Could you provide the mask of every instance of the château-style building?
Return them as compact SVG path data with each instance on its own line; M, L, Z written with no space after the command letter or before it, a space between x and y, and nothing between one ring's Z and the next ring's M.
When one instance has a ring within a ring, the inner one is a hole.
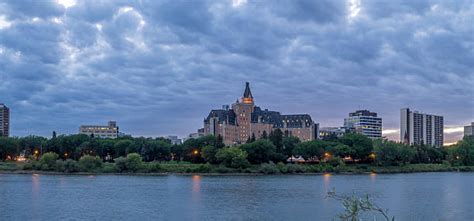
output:
M289 135L297 137L302 141L307 141L317 139L319 134L318 129L319 125L314 123L310 116L306 114L283 115L276 111L263 110L259 107L255 105L248 81L246 85L243 96L240 101L238 99L231 107L224 105L222 109L213 110L209 113L208 117L204 119L204 131L205 135L222 135L225 145L233 145L245 143L250 137L255 136L258 140L265 132L268 136L273 130L280 129L285 135Z

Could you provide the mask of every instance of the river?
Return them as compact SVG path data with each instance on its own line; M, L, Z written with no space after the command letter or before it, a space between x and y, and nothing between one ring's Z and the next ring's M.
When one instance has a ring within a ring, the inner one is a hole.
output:
M81 175L46 175L0 174L0 220L223 220L333 220L342 209L341 203L333 199L326 198L326 193L333 188L340 194L370 194L379 206L389 209L388 214L395 216L397 220L474 220L474 173L452 173L375 174L367 175L297 175L253 176L208 176L192 175L142 176L98 175L91 176Z

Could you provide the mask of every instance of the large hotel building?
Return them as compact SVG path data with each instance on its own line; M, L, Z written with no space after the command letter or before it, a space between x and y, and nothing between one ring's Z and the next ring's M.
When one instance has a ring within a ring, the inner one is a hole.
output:
M254 105L253 97L247 81L243 96L240 101L238 100L229 108L226 104L222 109L212 110L204 121L204 135L222 135L225 145L232 145L245 143L248 139L254 135L257 139L261 137L264 132L268 135L272 131L279 128L284 134L297 137L302 141L308 141L318 138L318 124L315 124L308 114L283 115L276 111L263 110L259 107Z
M0 104L0 137L7 137L9 136L10 120L10 112L8 107L1 103Z
M439 147L443 147L443 129L444 125L442 116L439 116L428 114L419 113L418 111L412 111L407 108L403 108L400 112L400 141L410 145L415 144L422 144Z

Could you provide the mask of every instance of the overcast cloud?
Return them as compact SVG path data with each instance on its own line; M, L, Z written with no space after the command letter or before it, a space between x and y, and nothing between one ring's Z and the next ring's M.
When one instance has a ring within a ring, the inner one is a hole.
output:
M76 133L80 124L104 124L109 120L117 120L121 130L132 135L157 136L174 134L184 136L201 127L210 109L233 102L242 95L245 81L249 81L257 105L286 113L308 113L322 126L340 126L348 113L357 109L370 109L383 117L385 134L398 140L399 110L404 107L444 116L446 127L454 127L447 131L445 140L450 143L460 138L462 131L459 127L474 121L474 4L472 0L461 1L340 1L328 0L248 1L242 0L200 1L79 1L13 0L0 2L0 101L11 108L11 135L20 136L32 134L49 136L53 130L64 134Z

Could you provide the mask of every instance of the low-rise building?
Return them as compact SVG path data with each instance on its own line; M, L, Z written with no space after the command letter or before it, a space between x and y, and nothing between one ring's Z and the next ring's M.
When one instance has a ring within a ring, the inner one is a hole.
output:
M79 134L84 134L100 138L109 138L113 139L119 137L120 131L119 133L119 128L116 123L116 121L109 121L107 125L84 125L80 126L79 130Z
M182 139L178 138L179 137L174 135L170 135L165 138L169 140L170 140L171 143L175 145L178 145L182 143Z
M319 138L325 140L323 139L339 138L343 137L346 133L354 132L354 129L352 128L340 127L321 127L319 130Z

